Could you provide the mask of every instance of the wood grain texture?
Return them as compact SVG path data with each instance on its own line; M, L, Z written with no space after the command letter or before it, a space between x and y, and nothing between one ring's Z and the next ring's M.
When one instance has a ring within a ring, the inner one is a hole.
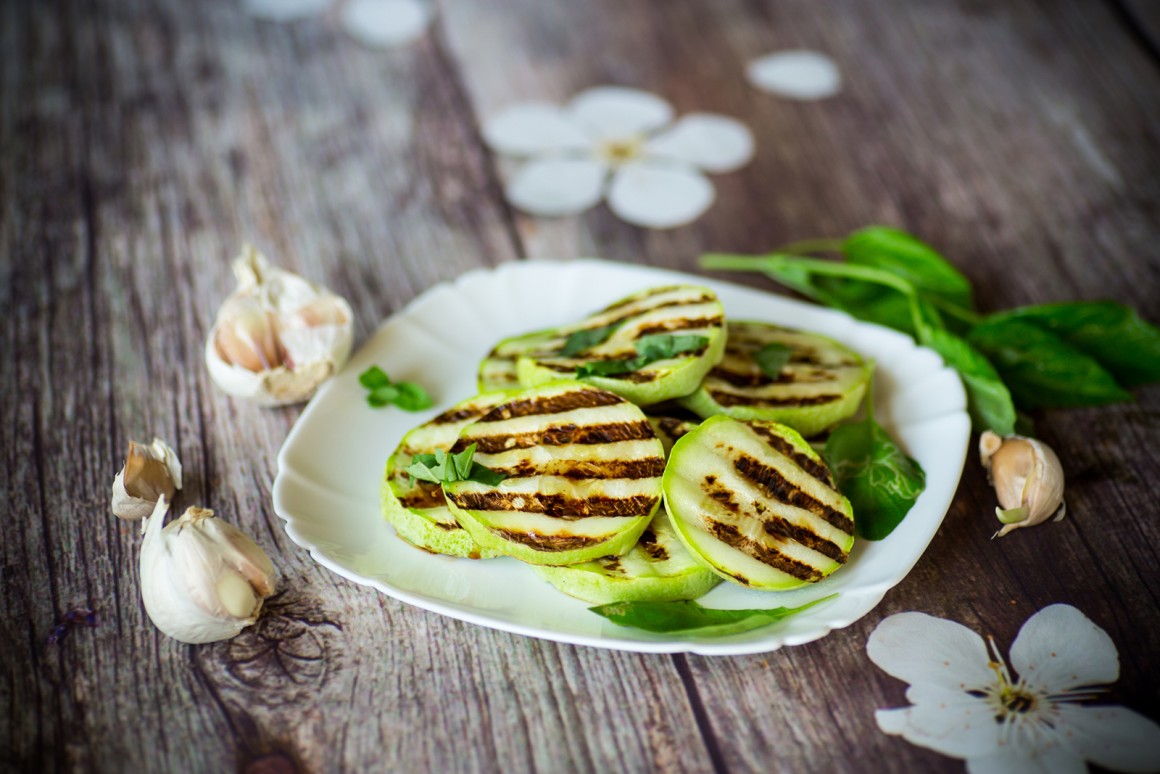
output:
M644 656L562 646L485 630L408 607L328 573L287 538L269 503L275 455L298 410L257 410L215 391L201 364L201 346L219 301L230 291L229 261L244 240L351 300L359 338L425 288L472 268L527 257L593 255L691 270L704 250L759 251L796 237L838 234L871 221L901 224L935 242L975 281L985 308L1066 298L1116 298L1160 319L1160 141L1160 69L1107 3L770 2L596 3L449 0L432 35L401 52L368 52L340 33L334 16L282 25L253 22L231 2L0 3L0 309L0 447L8 532L1 548L0 768L20 770L813 770L956 770L959 765L878 733L872 710L902 703L903 686L869 665L864 640L883 615L911 608L952 617L1009 644L1025 617L1049 602L1076 603L1119 643L1123 676L1109 696L1160 717L1153 653L1160 652L1160 580L1157 573L1160 389L1143 389L1138 404L1041 416L1040 434L1060 452L1070 477L1068 521L991 542L993 499L977 466L970 464L947 521L914 571L869 618L807 646L738 659ZM579 217L544 222L513 213L500 196L500 167L479 144L478 121L512 101L564 98L601 82L640 86L667 96L679 109L732 113L755 128L759 155L745 171L714 177L720 199L700 222L666 233L621 224L603 207ZM136 528L107 514L108 489L128 440L168 439L187 467L182 506L204 504L242 526L276 559L283 589L259 624L228 643L190 648L153 630L138 600ZM817 104L786 103L751 91L740 76L747 59L777 48L818 47L836 57L848 82L840 98ZM97 610L103 623L46 644L59 617L80 606Z

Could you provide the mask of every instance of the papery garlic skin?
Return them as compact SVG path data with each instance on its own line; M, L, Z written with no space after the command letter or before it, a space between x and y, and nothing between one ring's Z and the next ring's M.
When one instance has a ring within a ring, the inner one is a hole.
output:
M163 496L148 521L140 558L140 582L145 609L153 623L165 634L184 643L197 644L230 639L257 620L265 599L274 593L274 568L268 556L254 541L235 527L214 517L211 510L193 507L168 525L162 526L169 504Z
M345 364L353 345L353 312L345 300L326 289L292 273L274 267L252 247L246 246L232 266L239 286L222 306L206 341L205 359L211 378L224 392L267 406L286 405L307 400L323 382Z
M999 501L995 514L1005 525L992 537L1001 537L1015 529L1037 525L1054 516L1056 521L1064 518L1066 511L1064 500L1064 474L1059 458L1049 446L1035 439L1014 435L1003 438L988 430L981 435L979 448L981 462L987 470Z
M112 487L111 511L119 518L131 521L138 521L150 515L162 495L171 502L174 492L182 488L182 468L174 450L163 441L155 437L149 446L131 441L124 466L116 475Z

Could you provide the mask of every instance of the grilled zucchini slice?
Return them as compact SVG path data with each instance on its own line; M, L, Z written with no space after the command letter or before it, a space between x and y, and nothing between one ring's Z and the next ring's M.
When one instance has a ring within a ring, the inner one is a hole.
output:
M437 450L448 450L455 444L462 429L505 399L505 394L494 393L479 396L460 403L406 434L387 462L381 488L381 506L383 515L401 538L420 548L436 553L472 558L491 557L493 553L480 548L471 537L459 524L448 508L440 485L411 478L406 471L415 454L432 454Z
M647 413L647 419L657 436L661 441L667 458L675 442L699 424L699 418L686 416L678 408L677 412Z
M632 549L623 556L611 556L566 567L540 566L535 568L538 574L564 593L594 604L639 600L646 601L676 601L700 597L720 582L720 578L693 558L680 542L663 505Z
M664 460L662 446L639 408L618 395L575 381L552 383L510 395L475 422L464 428L452 451L458 452L476 443L475 461L508 477L494 486L467 480L442 485L453 515L482 547L535 564L568 565L626 552L637 542L660 503Z
M806 437L814 435L853 415L861 404L872 374L872 367L853 351L827 337L764 323L730 321L724 358L708 374L695 392L679 401L682 406L703 417L725 414L737 419L773 421L790 426ZM769 344L782 345L790 350L789 359L775 379L765 375L754 356Z
M518 357L525 355L551 355L554 346L558 346L558 332L554 329L535 332L502 340L482 360L478 369L477 384L480 393L520 388L517 366Z
M534 351L521 355L516 364L521 385L530 386L560 379L574 378L579 366L597 361L624 360L637 357L636 342L646 336L662 334L703 336L707 340L704 347L651 363L631 372L617 375L584 377L584 381L627 398L638 405L647 405L689 394L696 389L709 369L721 359L725 344L724 310L712 291L699 286L674 286L646 290L623 299L577 323L559 328L545 351ZM614 327L606 339L572 355L562 354L569 337L578 332L610 328Z
M854 515L849 501L836 490L831 472L814 450L793 429L770 422L744 422L718 415L705 421L674 444L664 479L665 502L679 536L689 551L731 582L758 589L785 590L821 580L846 562L854 542Z

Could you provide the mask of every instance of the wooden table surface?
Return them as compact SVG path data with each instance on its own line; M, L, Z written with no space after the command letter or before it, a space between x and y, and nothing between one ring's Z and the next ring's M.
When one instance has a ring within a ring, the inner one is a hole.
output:
M738 658L642 655L569 646L492 631L412 608L325 571L287 537L270 504L276 452L301 409L263 410L227 397L210 383L201 347L218 305L233 286L228 264L244 240L351 300L359 340L420 292L469 269L517 260L585 255L692 270L705 250L758 252L797 238L838 235L869 222L903 226L939 246L975 284L984 309L1053 300L1112 298L1160 320L1160 14L1143 2L704 0L685 2L439 0L439 20L429 36L402 51L368 51L341 32L335 15L280 25L246 18L236 2L20 0L0 4L0 309L0 491L5 499L0 630L0 769L368 771L881 771L959 770L962 765L878 732L874 708L902 705L904 686L873 667L864 653L868 634L885 615L911 609L954 618L1008 645L1027 616L1050 602L1073 603L1113 636L1123 673L1108 699L1159 717L1157 655L1160 651L1160 388L1141 389L1135 404L1040 415L1039 434L1058 451L1068 473L1068 519L992 542L994 497L973 458L942 528L913 572L866 618L809 645ZM479 120L518 100L563 100L584 87L607 83L638 86L667 96L681 113L704 109L738 116L755 130L758 155L743 171L716 177L718 203L693 225L661 233L630 227L604 208L551 222L523 216L504 203L496 161L480 142ZM138 596L138 527L112 518L106 503L128 441L158 435L177 447L188 477L180 506L202 503L241 525L274 557L283 589L258 624L230 642L193 647L166 638L150 625ZM816 104L784 101L751 90L742 77L745 62L768 51L802 46L829 52L846 76L842 95ZM101 622L48 645L54 624L70 609L90 607Z

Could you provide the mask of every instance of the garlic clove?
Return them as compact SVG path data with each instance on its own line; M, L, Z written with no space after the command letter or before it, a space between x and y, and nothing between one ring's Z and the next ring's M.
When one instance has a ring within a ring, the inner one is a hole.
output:
M996 509L996 516L1005 525L994 536L1001 537L1016 529L1040 524L1053 516L1057 522L1067 513L1064 501L1064 474L1059 458L1049 446L1035 439L1014 435L1003 438L990 431L985 431L980 438L980 458L995 489L999 505Z
M115 476L112 488L111 511L119 518L131 521L138 521L149 516L161 496L171 501L174 492L182 487L182 472L181 465L174 450L161 440L156 438L148 446L131 441L124 466Z
M294 274L271 266L264 256L248 245L232 266L239 285L221 308L206 343L205 358L211 379L227 393L267 406L283 405L306 401L323 381L338 371L348 358L353 344L353 313L348 303L337 295Z
M142 596L148 616L163 633L182 642L195 644L229 639L257 620L264 602L275 590L273 565L263 550L249 537L232 525L215 518L211 510L193 507L168 525L162 525L169 503L162 497L149 520L141 553L140 568Z

